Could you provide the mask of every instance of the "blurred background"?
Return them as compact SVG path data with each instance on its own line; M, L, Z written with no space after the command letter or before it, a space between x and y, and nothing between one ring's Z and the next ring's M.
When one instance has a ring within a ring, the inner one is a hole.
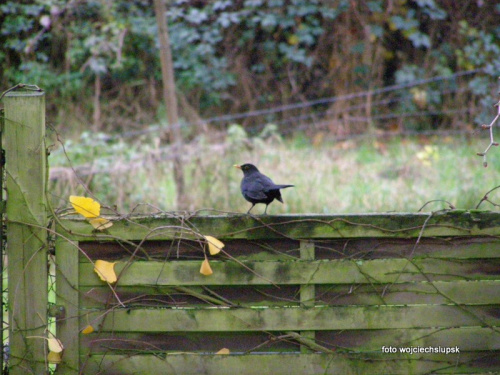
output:
M162 82L157 23L152 1L130 0L61 1L57 0L5 1L0 6L0 83L3 91L17 83L35 84L46 91L48 131L51 145L50 184L54 207L67 207L69 194L93 194L99 201L122 212L152 212L183 209L245 212L250 205L240 196L239 185L242 174L231 165L251 162L277 183L291 183L297 186L283 192L284 205L272 204L268 213L334 213L388 211L417 211L429 200L440 200L424 207L426 211L454 207L468 209L476 207L486 192L499 184L500 149L489 152L487 169L479 155L489 144L488 130L481 130L481 124L489 124L497 113L500 66L500 4L491 0L439 0L307 1L303 0L165 1L175 79L181 139L174 140L162 91ZM179 199L179 175L173 172L176 161L182 166L183 199ZM485 201L481 208L497 209Z

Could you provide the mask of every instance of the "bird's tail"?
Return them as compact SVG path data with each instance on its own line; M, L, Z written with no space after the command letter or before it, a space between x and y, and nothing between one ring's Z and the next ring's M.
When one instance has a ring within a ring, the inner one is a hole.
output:
M290 187L294 187L294 185L276 185L277 192L277 196L275 198L282 203L284 203L283 202L280 191L278 190L281 189Z

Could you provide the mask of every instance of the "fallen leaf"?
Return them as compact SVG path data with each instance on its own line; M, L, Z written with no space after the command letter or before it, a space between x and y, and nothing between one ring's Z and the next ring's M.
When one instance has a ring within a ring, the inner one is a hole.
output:
M101 231L106 229L112 226L113 224L111 221L105 218L99 217L95 217L97 218L88 218L88 220L92 226L96 229Z
M208 259L205 259L202 264L200 269L200 273L206 276L212 275L213 273L213 272L209 264Z
M95 271L102 281L105 281L111 284L116 282L117 278L116 274L114 270L114 266L116 262L109 262L102 260L97 260L95 263L94 271Z
M82 334L90 334L94 332L94 329L92 325L88 325L82 330Z
M221 355L226 355L230 354L230 350L226 348L223 348L221 349L217 352L215 353Z
M48 347L50 352L59 353L61 353L62 352L64 348L60 340L55 337L53 337L48 339Z
M80 214L86 218L97 218L100 214L100 204L91 198L78 196L70 196L69 198L70 202L75 210Z
M208 244L209 251L211 255L215 255L218 254L225 245L225 244L216 238L212 236L204 236Z

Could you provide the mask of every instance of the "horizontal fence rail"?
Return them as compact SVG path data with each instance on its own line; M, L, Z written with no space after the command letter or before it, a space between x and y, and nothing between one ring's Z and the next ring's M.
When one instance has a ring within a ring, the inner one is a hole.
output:
M56 245L58 337L66 347L58 372L66 374L125 374L148 373L185 374L341 374L476 373L500 370L500 214L476 211L450 211L430 214L304 215L265 216L237 215L213 216L175 216L112 218L113 226L102 232L95 231L87 221L78 219L58 219ZM98 259L113 262L118 281L110 285L93 270ZM205 236L214 236L225 244L221 252L213 256L208 253ZM207 276L200 274L200 266L207 258L214 274Z

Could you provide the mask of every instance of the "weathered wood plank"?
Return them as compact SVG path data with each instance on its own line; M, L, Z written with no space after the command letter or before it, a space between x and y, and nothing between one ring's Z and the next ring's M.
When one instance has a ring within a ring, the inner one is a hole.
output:
M415 238L401 239L375 238L341 239L333 240L318 240L312 241L315 246L316 259L359 259L408 258L431 257L449 259L500 258L500 239L489 237L456 237L454 238L423 238L415 248ZM140 250L136 251L137 245L117 242L89 242L79 243L85 255L81 254L82 261L86 261L86 256L92 259L102 259L111 261L129 259L133 253L136 260L147 260L152 258L160 260L175 259L185 260L189 259L204 258L201 251L202 245L201 241L177 240L167 240L163 241L150 241L142 242ZM225 246L224 250L232 256L242 260L298 260L300 256L300 241L283 239L239 240L230 240L224 239Z
M102 332L81 336L82 348L91 348L93 354L108 353L111 348L115 350L164 352L166 351L174 353L183 352L215 353L223 347L229 348L233 352L283 352L298 351L299 343L294 341L290 338L271 340L269 332L236 332L232 333L194 332L171 333L159 332L147 333ZM452 327L444 329L437 328L417 329L401 329L318 331L316 341L329 350L343 350L371 352L381 350L382 346L403 347L413 346L430 347L458 347L461 352L500 350L500 332L489 328L476 327L456 328Z
M174 217L134 217L116 221L106 234L96 233L86 221L78 219L64 219L65 230L80 241L109 240L117 239L130 240L141 240L146 239L155 240L179 238L180 233L185 238L200 238L200 234L209 234L221 239L229 238L260 239L286 238L297 239L348 238L369 237L410 238L440 236L500 236L500 213L483 211L469 211L458 210L435 214L429 219L429 214L419 213L362 214L354 215L289 215L269 216L233 215ZM195 233L193 226L200 232ZM189 228L186 223L193 224Z
M270 353L268 352L283 353L298 352L299 344L289 339L278 339L276 334L272 340L269 332L232 332L228 333L222 332L213 333L209 332L188 332L168 333L162 332L148 333L100 332L81 336L82 347L82 353L88 350L93 354L108 353L111 349L117 353L120 351L127 352L137 351L178 353L183 352L196 352L201 354L216 353L222 348L228 348L233 352Z
M334 306L343 305L380 305L433 304L460 304L469 305L480 304L484 305L500 303L500 280L482 280L480 281L450 281L420 282L389 285L385 284L377 285L364 284L346 285L322 285L317 287L316 304ZM134 287L123 287L117 286L116 292L122 302L131 307L188 307L217 306L210 300L204 300L196 296L214 296L202 288L194 286L183 292L173 287L140 286ZM300 292L299 286L282 286L278 287L274 286L211 286L211 291L236 305L249 307L254 306L284 306L301 305L298 296ZM112 301L112 307L117 303L108 286L92 287L81 287L81 308L102 308L107 301ZM189 295L191 288L195 293Z
M137 245L117 242L86 242L81 244L81 248L86 253L81 255L81 261L86 261L87 257L91 259L118 260L130 259L133 253L136 260L146 260L150 259L163 260L182 260L205 259L202 250L205 245L205 241L184 240L178 240L148 241L140 242L140 249L137 251ZM246 260L298 260L300 257L300 241L282 239L250 241L241 239L237 240L224 240L224 251L232 256ZM219 257L224 257L224 254L220 254Z
M246 306L285 306L300 305L300 301L297 297L300 293L300 287L295 285L281 285L279 288L275 286L240 287L228 286L216 286L204 287L198 286L166 287L162 286L126 287L116 286L115 290L121 301L128 306L134 307L186 307L229 306L233 305ZM112 306L117 303L108 287L81 287L81 308L100 308L110 300Z
M46 194L45 100L44 92L33 92L11 91L4 96L5 110L4 128L5 132L4 142L6 163L6 186L8 198L6 209L7 219L7 241L9 298L8 302L10 354L9 368L12 375L30 373L42 374L45 370L46 343L43 339L46 335L48 294L47 263L48 242L45 228L48 224Z
M465 280L498 279L500 275L500 260L494 260L483 262L464 260L416 259L411 262L405 259L377 259L368 261L340 260L300 261L283 262L275 261L239 262L231 261L211 261L211 266L214 272L209 278L199 273L201 261L136 262L128 264L121 261L114 266L120 277L118 285L123 286L156 285L186 286L193 285L235 285L298 284L337 284L380 283L400 283L412 281L441 280ZM102 282L93 270L93 265L89 263L80 263L80 286L101 286Z
M478 361L477 354L443 355L410 356L398 355L377 355L364 353L357 357L337 354L296 354L226 355L202 355L182 354L161 356L145 355L100 355L92 356L86 363L84 374L106 373L110 375L145 374L171 374L196 375L200 374L213 375L251 375L255 374L292 375L332 375L389 374L398 375L439 373L470 374L487 371L500 371L500 353L497 351L485 354L483 362Z
M314 241L316 246L316 259L330 259L339 258L360 259L403 258L413 258L430 257L448 259L498 258L500 257L500 239L491 237L451 237L447 238L422 238L416 247L416 239L412 238L405 239L377 238L365 238L338 240L318 240Z
M78 244L73 244L59 237L56 241L55 251L56 259L56 302L58 309L62 309L59 316L56 321L57 337L63 343L65 350L62 363L58 365L58 374L67 375L79 374L79 330L80 330L78 317L79 315L79 305L78 266L79 252L76 246Z
M453 328L403 329L359 330L337 331L319 331L317 335L317 340L327 347L332 348L338 347L358 351L380 351L383 346L389 346L400 348L411 346L430 347L458 347L461 352L479 352L493 350L500 350L500 330L496 329L479 327L469 327L459 328L451 327Z
M427 304L462 304L466 305L483 304L500 304L500 280L458 281L443 281L406 283L389 285L327 285L319 286L317 292L317 303L324 303L330 305L380 305Z
M415 306L330 306L307 308L296 307L286 308L237 308L233 309L223 308L187 309L119 309L89 312L88 316L83 316L80 320L82 328L90 320L94 327L101 326L101 331L146 332L193 332L202 331L221 332L244 331L291 331L320 330L363 329L413 328L469 326L500 326L500 317L497 306L468 306L464 307L447 305L417 305Z

